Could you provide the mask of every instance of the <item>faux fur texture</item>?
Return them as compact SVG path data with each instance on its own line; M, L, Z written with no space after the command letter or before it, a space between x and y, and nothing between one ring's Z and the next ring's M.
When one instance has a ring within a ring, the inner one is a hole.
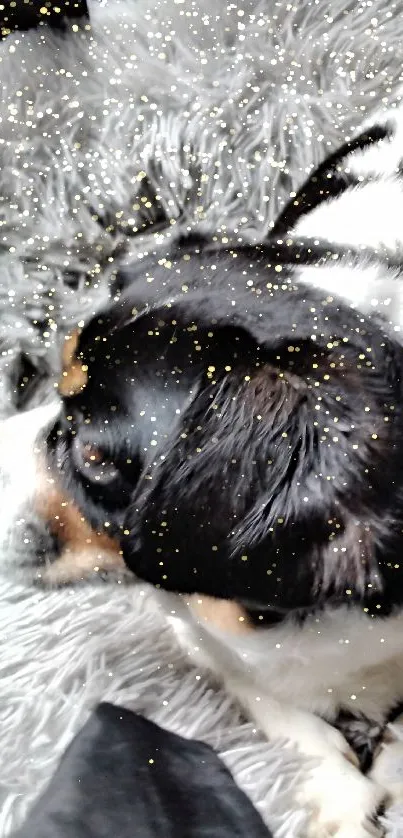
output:
M234 2L175 0L113 0L90 4L91 28L77 26L64 38L44 29L13 35L0 45L2 100L0 107L0 416L12 415L16 409L16 387L36 369L42 377L39 388L28 396L30 406L50 396L58 369L62 334L104 301L115 267L164 244L164 239L191 226L221 236L261 240L289 194L297 189L313 165L354 132L373 110L398 98L403 54L403 0L287 2L270 0ZM1 738L0 775L0 836L17 824L52 771L58 757L97 700L119 701L182 734L203 738L216 747L277 835L292 838L303 836L305 815L294 808L294 792L303 769L301 759L281 743L266 743L203 674L188 668L157 608L151 591L143 585L105 584L45 593L24 585L21 566L33 550L52 548L31 514L15 530L1 558L0 629ZM389 835L403 835L403 812L388 816ZM0 500L0 516L7 510L7 493Z

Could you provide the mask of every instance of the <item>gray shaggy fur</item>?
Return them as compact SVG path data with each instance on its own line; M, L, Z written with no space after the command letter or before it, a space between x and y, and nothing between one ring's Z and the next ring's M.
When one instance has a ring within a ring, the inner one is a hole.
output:
M314 164L354 132L372 111L398 97L403 54L403 2L340 0L239 0L233 3L222 0L111 0L90 5L92 26L74 26L65 38L45 30L13 35L0 45L0 416L12 415L16 408L15 388L24 354L43 377L31 400L32 405L50 396L59 367L59 347L65 331L104 302L111 276L118 266L164 245L166 238L193 227L221 237L263 238L291 191L298 187ZM25 542L14 536L2 560L3 576L0 597L0 681L1 685L0 836L4 836L18 823L52 771L56 760L99 699L119 701L182 734L203 738L215 746L278 836L296 838L304 834L305 814L295 809L294 796L303 768L300 757L280 743L266 743L204 674L188 667L156 607L151 591L140 585L95 585L49 592L34 590L12 575L38 543L33 519ZM387 818L390 836L403 835L403 812L394 811Z

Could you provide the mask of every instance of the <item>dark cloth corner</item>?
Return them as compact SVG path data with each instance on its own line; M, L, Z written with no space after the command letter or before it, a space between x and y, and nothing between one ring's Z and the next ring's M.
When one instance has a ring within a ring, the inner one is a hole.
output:
M14 0L13 5L7 0L0 9L0 40L16 30L24 31L40 25L47 24L56 28L65 28L66 20L70 18L75 19L88 16L87 0Z
M212 749L205 744L170 733L139 715L117 706L101 703L67 749L49 785L37 801L23 826L13 834L13 838L160 838L270 838L270 833L250 801L235 783L230 773Z

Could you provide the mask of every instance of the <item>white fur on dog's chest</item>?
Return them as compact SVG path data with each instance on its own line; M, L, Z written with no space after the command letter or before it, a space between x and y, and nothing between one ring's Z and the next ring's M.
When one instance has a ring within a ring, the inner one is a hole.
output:
M380 785L359 773L353 752L340 732L328 722L335 721L339 709L349 709L382 724L388 711L400 700L403 693L403 616L399 615L384 620L371 618L358 609L344 607L327 611L306 620L303 627L289 621L277 627L227 634L214 627L214 619L203 623L183 598L160 591L158 595L180 642L194 664L210 670L268 738L275 738L297 745L303 754L316 760L307 773L296 796L296 804L311 808L312 818L306 833L307 838L370 838L381 834L374 827L372 817L388 792L388 784ZM390 756L385 752L385 766L390 766Z
M287 623L260 633L257 639L251 638L251 644L256 647L248 654L256 671L266 672L265 683L278 698L289 700L290 695L295 696L294 702L304 708L326 715L333 715L339 705L348 706L374 718L374 708L384 704L383 693L388 704L392 684L384 684L386 675L385 664L389 659L393 660L403 652L403 619L401 615L384 620L372 619L361 611L341 608L310 619L302 627ZM264 664L264 648L266 644L270 647Z
M403 614L383 619L373 619L360 610L345 608L333 609L306 620L302 626L290 621L273 627L235 636L219 631L210 623L201 623L178 596L163 596L163 604L180 642L196 665L201 662L218 676L244 678L253 683L256 692L269 693L278 700L292 703L300 708L332 717L340 705L362 712L374 719L380 719L393 701L400 699L403 682Z

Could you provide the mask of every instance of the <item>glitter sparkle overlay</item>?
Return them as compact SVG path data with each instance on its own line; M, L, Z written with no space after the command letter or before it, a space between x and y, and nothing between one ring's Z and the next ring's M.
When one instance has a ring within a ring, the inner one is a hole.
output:
M155 250L163 253L167 237L193 228L217 235L224 243L232 237L261 241L286 201L295 194L311 168L354 132L377 109L398 100L403 64L403 3L389 0L245 0L232 3L225 0L89 0L90 21L67 19L64 31L41 28L8 34L6 16L15 6L8 0L0 1L0 20L4 29L0 49L1 102L0 107L0 416L12 413L34 370L44 381L41 398L59 378L63 335L97 309L108 296L108 284L116 268ZM183 661L152 609L149 592L116 588L29 594L9 582L2 584L0 662L4 719L0 784L5 790L5 805L0 806L0 834L4 835L25 813L40 785L47 781L60 754L93 703L102 698L125 702L184 734L212 741L273 828L288 838L304 835L304 816L294 808L293 788L300 764L292 751L262 740L240 721L228 698L213 692L203 672L179 672ZM21 520L15 531L24 530L23 559L38 536L33 522Z

